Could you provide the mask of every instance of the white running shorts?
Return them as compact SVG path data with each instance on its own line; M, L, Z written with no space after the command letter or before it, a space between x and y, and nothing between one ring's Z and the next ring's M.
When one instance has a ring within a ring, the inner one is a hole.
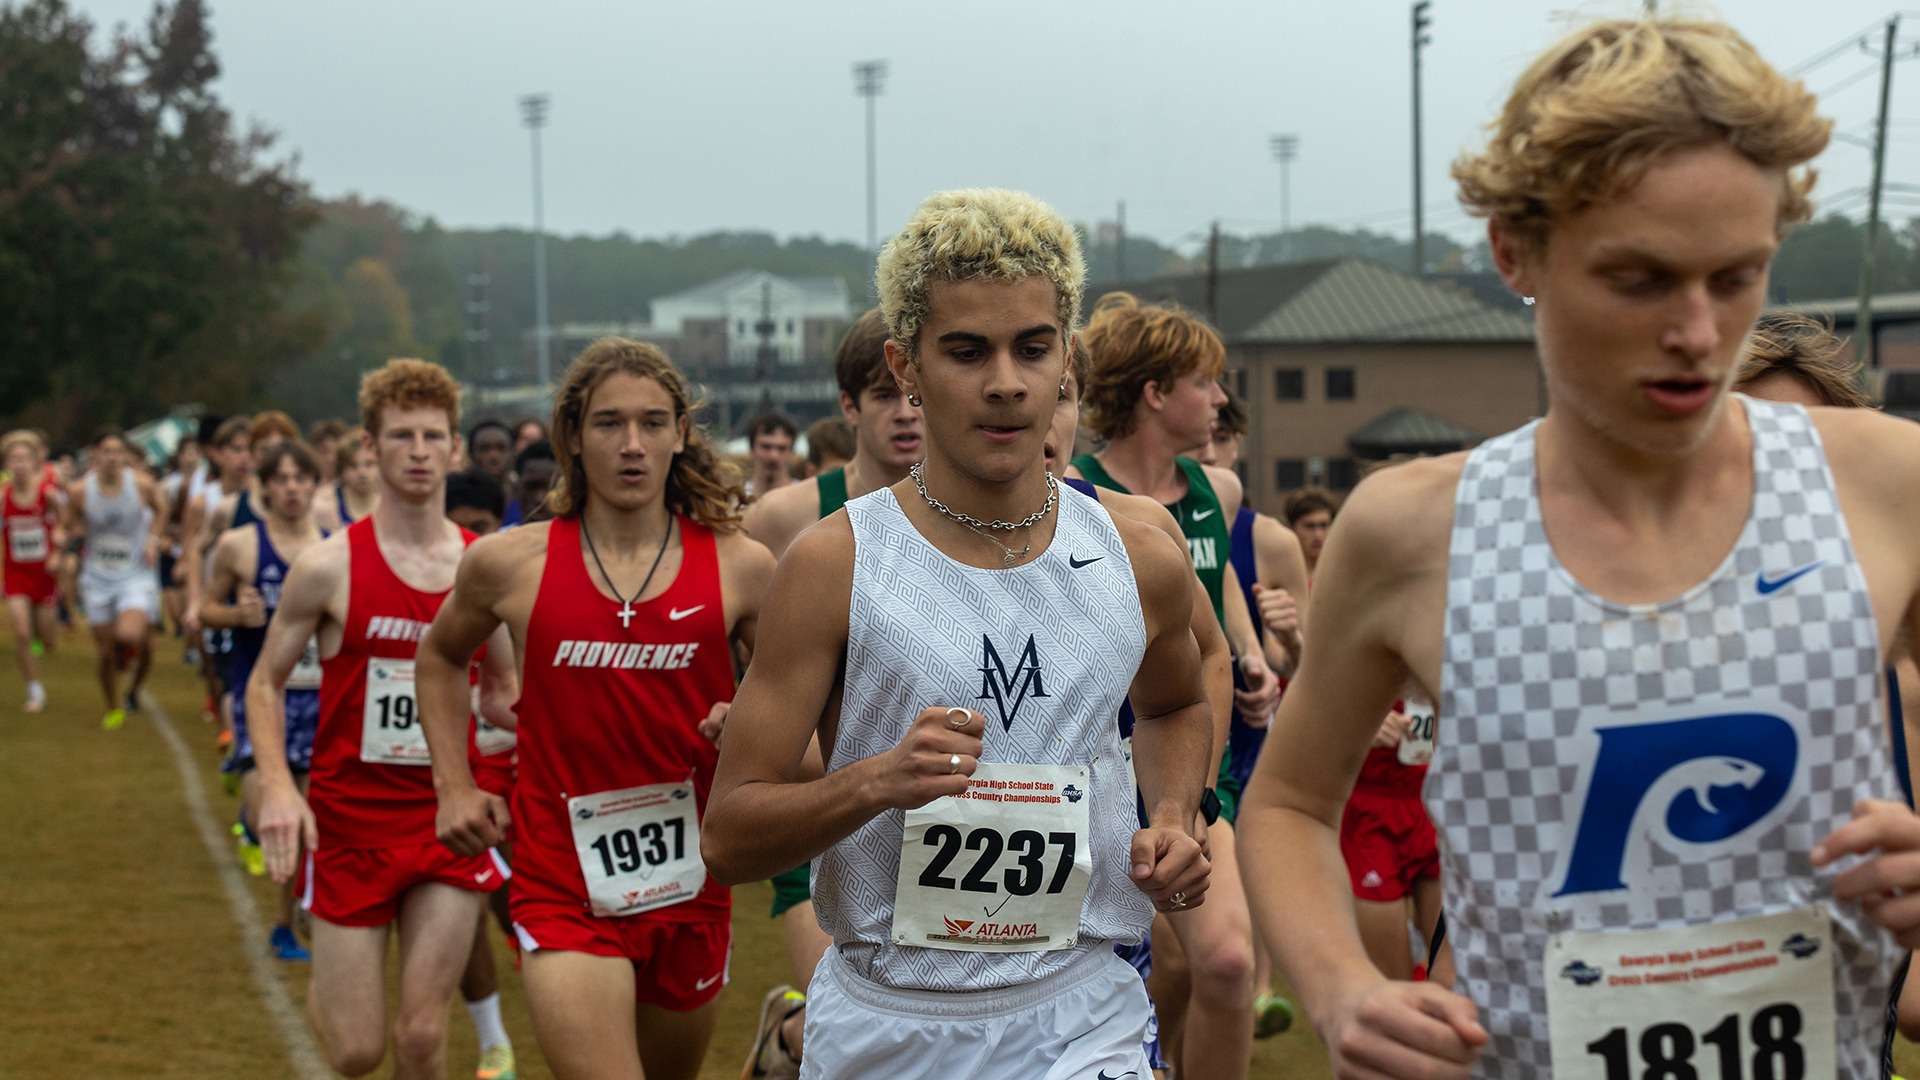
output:
M157 574L150 568L146 572L134 574L125 579L114 581L94 579L83 575L79 581L87 622L95 627L114 623L120 612L132 610L144 611L150 623L157 621L159 614L159 594Z
M949 993L892 989L852 974L834 949L828 949L809 987L802 1080L878 1077L897 1080L992 1076L996 1080L1151 1080L1143 1045L1150 1005L1140 976L1105 943L1091 942L1088 953L1063 970L1038 981L992 991Z

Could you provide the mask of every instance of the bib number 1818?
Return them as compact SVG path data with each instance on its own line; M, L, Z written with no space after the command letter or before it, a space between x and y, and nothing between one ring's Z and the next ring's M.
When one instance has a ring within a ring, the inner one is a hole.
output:
M1588 1053L1602 1058L1609 1080L1806 1080L1806 1054L1799 1040L1803 1025L1801 1010L1791 1003L1779 1003L1757 1010L1743 1029L1740 1014L1727 1014L1714 1026L1700 1034L1684 1023L1668 1022L1651 1025L1640 1032L1636 1041L1626 1027L1616 1027L1586 1046ZM1704 1051L1710 1047L1717 1061L1717 1070L1704 1070Z

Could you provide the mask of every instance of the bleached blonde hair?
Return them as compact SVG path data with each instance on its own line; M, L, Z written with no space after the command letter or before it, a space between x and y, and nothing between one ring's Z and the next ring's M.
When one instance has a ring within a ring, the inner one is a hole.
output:
M1833 122L1816 114L1816 96L1772 67L1742 36L1722 22L1700 19L1602 20L1573 33L1543 53L1519 78L1483 150L1461 156L1451 169L1467 210L1494 220L1524 248L1538 251L1553 220L1626 192L1657 161L1674 152L1715 144L1729 146L1760 168L1781 174L1780 231L1809 218L1814 171L1803 166L1826 147Z
M902 345L917 364L917 337L928 314L929 291L935 284L983 278L1011 282L1039 275L1054 284L1062 332L1071 332L1078 322L1086 268L1077 235L1053 208L1027 194L999 189L963 189L938 193L923 201L903 230L884 246L877 263L876 282L881 312L892 340Z

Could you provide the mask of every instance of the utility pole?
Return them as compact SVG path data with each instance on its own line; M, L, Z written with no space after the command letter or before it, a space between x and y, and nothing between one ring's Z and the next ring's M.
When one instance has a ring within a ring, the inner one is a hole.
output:
M1887 21L1882 59L1883 65L1874 146L1874 157L1870 189L1869 212L1864 243L1854 336L1856 360L1862 372L1878 365L1872 322L1872 305L1886 142L1891 77L1899 19L1895 13Z
M490 334L487 324L490 302L488 294L491 276L486 272L483 256L476 254L473 269L467 274L468 300L466 305L467 323L466 337L468 378L477 380L490 377L496 382L501 381L503 373L497 367L489 372Z
M1424 277L1425 269L1422 167L1421 66L1422 48L1432 41L1425 31L1432 24L1427 14L1431 6L1430 0L1418 0L1411 7L1412 105L1413 255L1413 273Z
M1206 305L1208 322L1218 329L1218 295L1220 239L1220 226L1217 220L1212 223L1209 235L1207 254Z
M1119 200L1117 205L1116 238L1117 281L1124 282L1128 281L1126 269L1126 205L1124 200Z
M520 98L523 121L530 131L532 144L535 258L534 264L535 280L537 366L538 382L544 395L551 383L550 329L544 231L540 131L545 126L550 98L545 94L533 94Z
M1290 234L1290 212L1289 167L1296 156L1299 143L1298 136L1291 134L1276 134L1270 137L1270 147L1274 158L1280 165L1281 219L1281 260L1286 261L1291 258Z
M852 68L856 86L856 94L866 100L867 248L870 254L878 255L877 227L875 99L883 92L888 68L887 60L856 62Z

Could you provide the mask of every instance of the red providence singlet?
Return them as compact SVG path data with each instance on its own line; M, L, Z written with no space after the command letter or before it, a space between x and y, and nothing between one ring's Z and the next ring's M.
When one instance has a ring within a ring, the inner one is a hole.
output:
M31 501L23 506L16 503L12 483L0 487L0 531L4 531L4 595L25 595L37 604L50 603L54 597L55 583L50 570L51 538L59 518L59 509L53 499L49 485L43 483L35 488Z
M392 572L379 548L371 515L345 529L350 552L350 578L347 617L339 652L322 660L321 709L312 762L309 801L317 822L320 848L392 848L434 843L437 802L414 694L412 665L418 644L449 591L426 593L413 588ZM462 529L463 541L470 545L476 537Z
M735 691L714 534L685 516L679 518L684 554L679 572L664 594L634 605L631 626L623 626L619 605L599 591L584 566L578 517L551 521L544 572L527 626L518 719L519 777L511 805L515 831L513 904L518 919L522 904L564 903L610 917L637 914L669 922L725 922L730 916L730 890L710 879L681 891L674 882L699 882L697 823L685 807L685 789L691 787L698 814L704 815L719 751L697 728L715 702L730 701Z

